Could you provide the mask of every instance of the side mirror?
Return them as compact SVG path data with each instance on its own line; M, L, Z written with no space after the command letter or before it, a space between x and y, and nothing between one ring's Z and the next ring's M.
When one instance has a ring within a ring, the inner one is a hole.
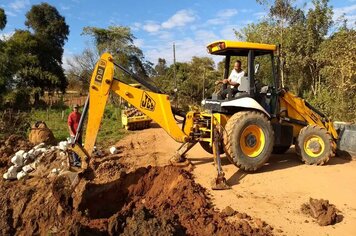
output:
M255 73L256 75L259 69L260 65L258 62L255 66L254 74Z

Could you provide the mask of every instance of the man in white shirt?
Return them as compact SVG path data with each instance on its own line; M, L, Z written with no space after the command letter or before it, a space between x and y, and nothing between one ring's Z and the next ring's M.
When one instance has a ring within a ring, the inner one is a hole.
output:
M222 80L223 86L223 90L221 91L219 99L225 99L228 93L228 87L226 86L230 85L231 89L232 95L234 95L238 92L248 91L247 84L249 83L243 83L242 79L243 80L247 78L244 77L245 73L241 68L241 61L237 60L234 64L234 68L231 72L230 76L226 79ZM240 86L243 85L245 86Z

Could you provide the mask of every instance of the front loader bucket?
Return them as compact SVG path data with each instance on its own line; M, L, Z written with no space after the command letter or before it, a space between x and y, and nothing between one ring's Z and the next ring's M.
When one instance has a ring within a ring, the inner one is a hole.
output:
M339 137L338 141L337 142L337 153L342 156L346 155L350 157L356 157L356 124L347 123L343 122L334 122L335 129L337 130Z

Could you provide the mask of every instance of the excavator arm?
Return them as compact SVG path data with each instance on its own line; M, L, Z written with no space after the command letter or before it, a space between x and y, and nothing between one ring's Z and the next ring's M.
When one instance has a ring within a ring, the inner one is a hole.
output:
M118 79L114 79L114 69L115 65L112 56L108 53L104 53L96 65L93 73L91 79L89 91L89 97L83 111L82 120L84 120L87 112L87 118L88 116L86 131L84 148L77 144L73 148L75 152L85 159L91 157L106 105L110 91L121 97L148 116L157 123L175 140L182 143L187 142L189 139L188 135L178 126L173 114L168 95L136 88L122 82Z

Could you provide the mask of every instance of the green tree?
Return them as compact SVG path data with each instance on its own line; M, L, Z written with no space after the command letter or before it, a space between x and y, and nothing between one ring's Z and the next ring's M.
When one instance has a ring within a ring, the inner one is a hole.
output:
M311 78L311 83L307 83L309 84L314 96L319 92L322 84L320 72L322 66L316 59L316 54L321 44L324 40L332 23L332 8L328 4L329 0L313 0L314 9L309 9L306 18L306 56L306 61L308 69L309 75Z
M31 92L29 88L33 88L38 87L39 80L38 57L32 52L36 52L38 47L38 42L29 31L20 30L16 30L12 37L5 42L2 55L3 63L1 63L1 77L6 83L5 85L7 89L4 91L5 99L5 103L11 106L14 105L20 105L16 103L21 100L16 96L18 95L25 96L25 94L30 95Z
M177 94L179 106L185 110L189 109L188 105L199 105L203 97L203 91L205 99L206 98L211 96L215 88L214 83L217 79L220 79L219 72L215 68L214 62L211 58L203 57L193 57L190 62L180 62L176 63L176 77L178 88ZM171 65L165 72L165 74L161 73L156 73L154 79L158 86L164 90L168 94L172 96L176 95L174 92L175 85L174 72L174 65ZM160 69L165 68L164 64L165 60L161 58L156 68Z
M7 74L6 65L6 58L4 54L4 48L5 44L0 38L0 105L2 102L1 95L5 92L6 88L7 80L8 76L5 74ZM7 22L6 15L4 9L0 8L0 30L3 30L5 27Z
M41 94L46 90L52 91L58 89L64 92L68 83L63 70L62 65L63 47L67 39L69 32L69 27L66 23L64 17L60 15L56 8L46 3L42 3L38 5L34 5L26 15L27 20L24 24L33 30L33 35L38 42L39 47L31 54L36 54L39 62L37 70L38 76L42 82L36 87L35 98L35 103L37 103ZM21 75L26 76L26 73Z
M154 69L155 69L156 75L161 76L165 76L167 72L168 69L166 61L164 58L158 58L158 62Z
M333 115L334 118L342 120L356 120L356 115L355 113L356 107L356 47L355 43L356 37L356 31L352 29L343 29L333 35L322 43L318 51L315 56L318 64L323 65L320 71L320 75L324 80L320 89L320 94L314 101L323 111L327 111L328 114Z
M5 28L7 21L7 19L4 9L0 8L0 30L3 30Z
M25 25L32 29L36 37L44 41L44 45L51 48L47 48L56 51L51 52L51 56L60 63L63 53L63 47L67 39L69 32L69 27L66 23L64 17L60 15L57 9L47 3L42 3L38 5L33 5L29 12L26 15L27 21L26 19Z
M292 24L296 22L296 18L299 16L299 12L296 8L292 6L294 0L275 0L273 5L270 8L270 15L272 19L276 24L276 28L278 35L278 42L280 46L280 52L279 52L281 63L280 71L282 87L285 83L285 76L286 54L284 51L285 39L287 28L291 26Z
M214 90L214 82L220 78L217 74L217 71L215 71L215 65L214 61L210 58L206 57L193 57L189 64L189 75L187 80L182 83L182 95L186 97L187 101L193 100L195 104L199 104L203 98L203 91L205 98L210 96Z
M153 73L152 63L146 61L141 50L133 44L135 38L131 32L130 28L121 26L110 26L106 29L94 27L85 27L83 30L83 34L88 35L94 37L95 45L97 49L99 54L101 54L104 52L108 52L113 55L115 60L138 75L142 77L147 77Z

